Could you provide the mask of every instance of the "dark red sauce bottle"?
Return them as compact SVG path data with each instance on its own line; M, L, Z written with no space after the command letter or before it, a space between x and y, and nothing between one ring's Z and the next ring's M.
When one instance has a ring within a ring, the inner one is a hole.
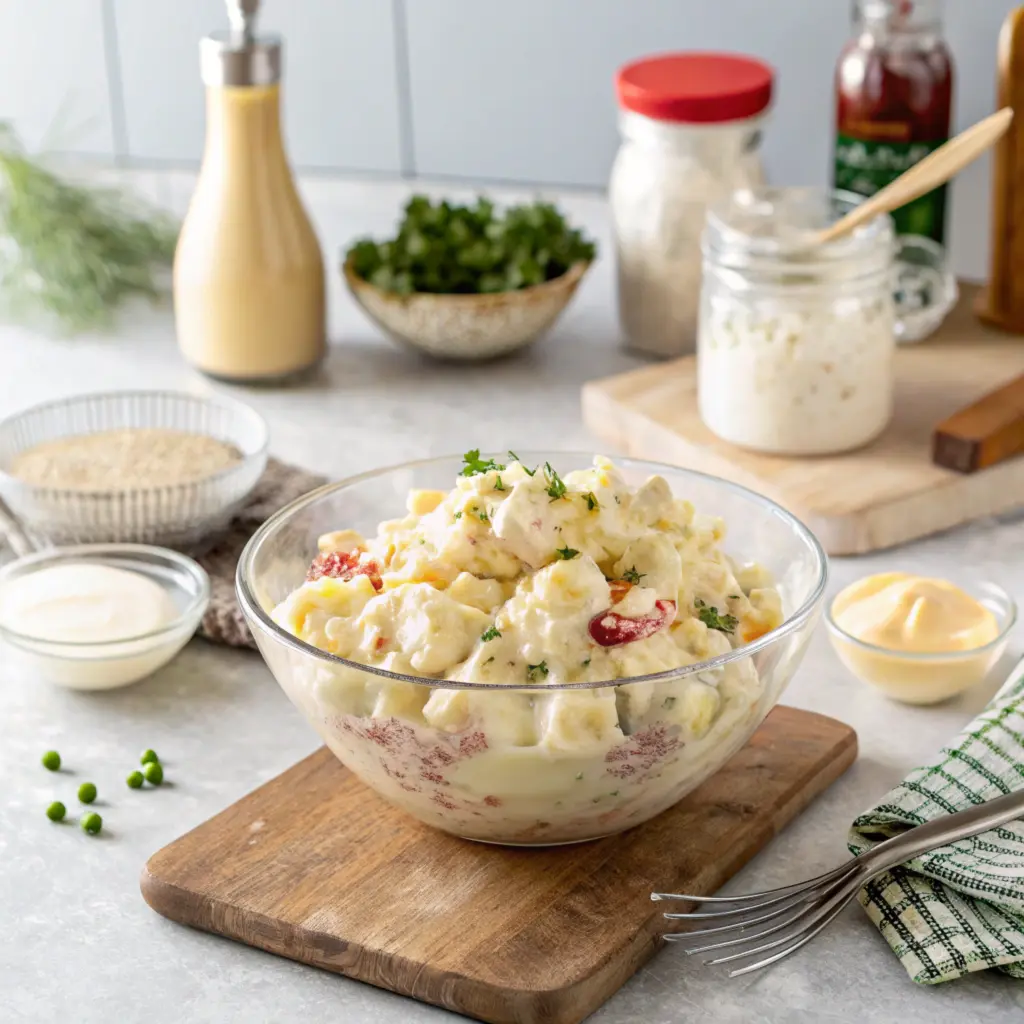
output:
M840 55L835 74L836 132L833 171L833 187L869 196L949 139L953 80L953 60L942 35L941 0L854 0L854 35ZM944 185L894 212L898 233L924 235L942 244L945 235L946 191Z

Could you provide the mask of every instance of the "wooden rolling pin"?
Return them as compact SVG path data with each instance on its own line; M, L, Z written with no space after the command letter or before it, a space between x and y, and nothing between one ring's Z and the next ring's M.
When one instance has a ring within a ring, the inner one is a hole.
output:
M940 466L963 473L971 473L1012 457L1024 454L1024 374L1009 383L948 418L936 428L933 439L933 461Z
M1024 116L1017 118L996 145L993 158L994 168L992 194L991 252L988 285L978 296L975 309L980 318L1000 328L1016 333L1024 333ZM1009 107L1024 112L1024 7L1019 7L1007 17L1000 33L997 58L998 74L998 107Z

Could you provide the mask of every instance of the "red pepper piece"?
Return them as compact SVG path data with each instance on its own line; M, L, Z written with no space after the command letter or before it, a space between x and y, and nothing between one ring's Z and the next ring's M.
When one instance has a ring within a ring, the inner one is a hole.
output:
M381 591L383 587L378 564L374 561L360 562L357 553L334 552L318 555L313 561L307 573L306 581L313 581L325 577L335 578L347 581L358 575L367 575L376 591Z
M610 647L619 646L649 637L675 618L676 602L669 600L657 600L655 606L655 611L641 618L628 618L609 609L595 616L589 624L589 633L593 640L602 647Z

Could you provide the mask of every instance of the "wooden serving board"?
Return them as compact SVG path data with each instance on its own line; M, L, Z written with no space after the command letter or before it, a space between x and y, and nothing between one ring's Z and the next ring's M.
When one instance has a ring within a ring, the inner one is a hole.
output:
M140 888L149 906L170 919L496 1024L576 1024L612 995L658 948L665 906L649 899L655 889L705 894L716 890L855 760L857 744L852 728L821 715L778 706L743 749L717 775L661 817L621 835L576 846L536 849L499 848L460 840L423 826L377 798L323 748L154 855L143 870Z
M830 555L856 554L886 548L982 517L1024 505L1024 458L1015 458L967 476L934 465L930 460L933 429L951 414L1024 372L1024 340L979 323L970 309L978 288L963 284L960 303L936 335L919 344L899 347L896 356L896 399L894 420L885 433L868 447L839 456L798 458L770 456L746 451L717 438L702 424L697 410L695 357L657 364L583 386L583 418L592 432L630 455L692 468L738 482L775 500L808 524Z

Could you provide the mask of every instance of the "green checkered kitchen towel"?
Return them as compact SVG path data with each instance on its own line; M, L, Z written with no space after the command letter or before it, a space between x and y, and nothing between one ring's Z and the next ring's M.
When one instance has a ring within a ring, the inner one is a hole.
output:
M934 984L992 967L1016 978L1024 978L1024 822L1018 821L930 852L872 880L859 895L863 907L916 983ZM989 705L932 764L915 770L877 806L855 821L848 841L855 855L910 827L1024 787L1024 661L1020 662Z

